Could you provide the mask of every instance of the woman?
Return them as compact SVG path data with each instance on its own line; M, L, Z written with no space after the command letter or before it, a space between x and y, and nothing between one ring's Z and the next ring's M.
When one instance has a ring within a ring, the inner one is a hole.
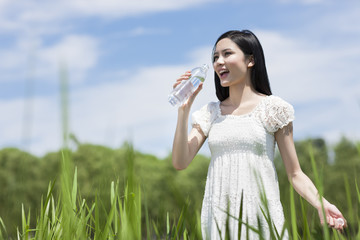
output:
M266 238L270 238L269 224L265 220L264 214L267 204L273 225L280 235L284 224L284 216L279 194L277 177L273 162L276 141L285 166L289 180L297 192L318 210L320 220L323 225L322 204L325 210L326 224L341 231L346 225L346 221L338 209L323 198L321 204L317 189L308 177L301 170L296 153L293 140L293 129L294 111L292 106L280 98L272 95L266 69L263 51L260 43L254 34L247 30L243 31L229 31L220 36L216 42L213 52L213 65L215 73L216 94L219 100L208 104L193 114L193 121L191 133L187 134L190 108L196 96L202 88L202 84L198 89L178 110L178 120L173 144L172 159L174 167L179 170L184 169L189 165L207 138L211 153L211 161L209 166L201 214L202 235L204 239L220 239L221 234L223 239L227 228L229 229L231 239L237 239L238 233L238 221L229 215L238 217L242 201L243 207L242 224L241 233L242 239L249 233L249 239L255 239L260 236L254 231L245 228L246 224L257 229L263 228ZM179 78L174 85L175 88L180 82L189 78L192 73L188 71ZM343 219L345 226L340 224L338 219ZM288 238L286 230L284 237ZM266 203L261 200L266 198Z

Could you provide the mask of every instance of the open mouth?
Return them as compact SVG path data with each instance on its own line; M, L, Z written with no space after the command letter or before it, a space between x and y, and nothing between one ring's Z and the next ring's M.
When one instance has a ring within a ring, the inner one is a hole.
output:
M229 73L229 71L227 70L222 70L218 72L220 73L219 74L220 78L222 78L226 77Z

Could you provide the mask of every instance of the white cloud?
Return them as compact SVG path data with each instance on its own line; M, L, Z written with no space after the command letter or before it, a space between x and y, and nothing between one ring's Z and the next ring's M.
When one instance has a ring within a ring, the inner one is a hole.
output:
M94 142L98 142L105 141L105 143L110 145L119 144L127 138L132 138L135 145L139 144L139 149L145 149L150 152L153 147L149 147L156 141L160 142L160 139L166 139L166 141L162 141L163 146L158 145L155 151L164 153L165 149L169 149L176 124L176 119L177 109L173 108L167 101L167 96L170 91L175 80L179 76L186 70L205 63L203 58L204 54L198 54L200 58L192 60L189 65L171 66L160 66L149 68L138 69L133 77L129 78L125 81L119 79L115 82L96 86L82 90L72 94L73 102L71 115L73 122L72 126L75 134L81 140L88 140ZM213 91L212 70L210 70L206 84L201 94L194 104L194 109L198 108L209 101L214 99ZM203 53L206 48L198 51ZM108 139L105 139L107 136L112 136Z
M56 72L57 74L57 70L61 64L65 64L68 69L72 79L76 81L82 81L85 74L88 70L96 64L98 56L97 43L95 39L87 36L72 35L64 37L60 42L52 46L46 47L39 50L38 56L40 63L41 68L40 72L46 75Z
M37 98L31 99L32 103L30 104L24 99L19 99L4 101L0 101L1 116L7 116L0 119L0 130L2 134L2 138L0 145L2 147L10 146L19 147L34 153L43 154L47 151L60 149L59 148L61 141L60 137L61 129L59 114L57 110L59 105L56 97L50 97L46 98ZM29 112L24 107L31 107L31 112Z
M207 3L220 1L222 0L174 0L170 1L166 0L134 0L130 1L124 0L105 0L101 1L95 0L80 0L48 1L30 0L4 1L0 1L0 27L1 31L13 31L37 35L47 33L52 33L64 28L61 23L71 19L75 19L86 16L91 16L100 17L104 19L109 18L122 18L142 14L183 9Z
M303 4L310 5L317 4L326 3L330 0L325 1L327 0L277 0L281 3L298 3Z
M154 0L150 1L146 0L121 1L115 0L107 0L103 1L91 0L71 0L66 1L66 5L71 9L75 9L77 12L81 12L85 14L106 16L110 15L114 17L118 17L141 14L142 13L156 12L160 11L169 10L182 9L187 7L205 3L208 2L214 2L214 0L175 0L171 1L163 0Z
M170 151L175 128L177 111L167 101L167 96L171 89L174 81L186 70L204 63L210 64L210 58L212 46L207 46L191 52L189 56L189 62L185 65L165 65L138 69L130 75L123 71L103 74L114 81L109 82L105 80L97 85L84 88L75 88L70 91L70 129L81 142L88 142L117 147L125 140L133 140L135 147L139 150L164 156ZM360 139L358 123L360 112L359 105L360 83L354 79L360 74L355 61L348 60L354 55L358 54L358 49L346 48L342 50L322 48L315 48L300 39L295 39L275 32L259 31L257 34L263 45L268 65L268 69L274 94L278 95L289 101L296 106L295 136L304 137L319 136L331 139L344 134L355 139ZM34 110L32 116L31 141L27 148L35 153L42 154L51 150L57 150L61 145L61 128L59 112L59 100L57 96L43 98L36 98L33 102ZM19 99L0 102L0 115L4 115L11 110L14 115L0 120L0 130L3 134L0 145L21 143L23 136L21 132L23 121L23 104ZM211 67L203 90L194 103L193 111L210 101L216 101L213 79L213 71ZM62 44L55 44L48 52L61 48ZM202 153L209 153L206 146L202 148ZM73 42L69 38L60 42ZM350 74L346 68L354 70Z
M288 36L284 36L277 33L267 32L258 32L262 42L266 57L269 76L275 91L280 92L288 98L298 103L330 98L340 99L344 97L349 97L348 92L339 92L340 89L352 89L357 83L357 77L360 71L357 67L360 53L360 47L356 45L350 45L334 48L329 48L325 45L321 48L301 39L293 39Z
M204 52L207 52L208 47L197 51L198 58L190 60L188 65L170 66L160 66L148 68L140 68L130 76L122 73L115 72L113 76L122 76L127 79L117 79L117 81L105 82L95 86L71 90L69 91L70 98L69 115L71 132L81 141L102 144L115 147L120 146L124 140L133 140L136 148L163 156L167 154L171 147L172 139L176 124L177 109L173 108L167 101L167 96L170 91L175 80L186 70L205 63ZM4 133L0 144L1 148L10 144L19 147L23 147L36 154L41 154L59 149L61 145L61 129L59 103L59 96L51 96L42 98L35 98L32 103L34 110L29 116L33 126L28 126L31 140L27 146L20 146L24 141L22 131L17 130L23 128L23 100L10 100L1 102L0 115L4 115L10 109L18 114L13 115L4 119L0 122L0 132ZM194 110L214 98L213 92L212 70L210 70L206 85L194 105ZM11 129L17 129L16 135ZM211 59L206 56L207 61Z
M138 27L133 29L127 34L124 34L131 37L135 37L147 35L159 35L163 34L168 33L168 30L163 29L149 28L142 27Z
M313 45L303 39L286 36L272 32L262 32L260 31L258 35L262 43L264 49L267 62L267 66L273 93L282 97L289 101L296 106L296 126L299 131L296 135L302 137L318 136L325 137L347 135L354 139L360 139L360 130L357 123L360 118L360 109L359 105L360 95L360 85L358 78L360 71L358 67L360 60L359 56L360 52L360 48L357 44L344 46L340 41L337 47L333 47Z
M19 41L14 45L7 49L2 49L0 52L0 69L4 75L10 75L13 77L2 77L0 81L7 81L22 80L28 73L25 71L31 71L39 81L59 80L59 70L62 66L66 67L71 77L72 82L79 82L83 81L87 71L96 65L99 55L97 40L89 36L75 35L69 35L50 45L44 45L40 39L36 38Z

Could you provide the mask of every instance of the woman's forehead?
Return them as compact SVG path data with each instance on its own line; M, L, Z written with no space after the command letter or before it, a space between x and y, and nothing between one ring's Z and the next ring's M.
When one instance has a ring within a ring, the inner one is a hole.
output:
M225 39L221 39L216 45L214 51L214 53L216 53L228 50L230 49L231 50L239 49L239 48L236 43L234 43L231 39L227 38L223 38Z

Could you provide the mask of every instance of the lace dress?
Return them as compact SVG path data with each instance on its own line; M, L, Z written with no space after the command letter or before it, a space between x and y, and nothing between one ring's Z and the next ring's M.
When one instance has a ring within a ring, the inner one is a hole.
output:
M227 228L230 233L230 239L238 239L238 221L229 215L239 218L241 198L243 192L243 208L242 221L257 229L262 229L265 239L271 238L268 224L265 219L261 209L266 213L266 209L261 199L261 193L265 194L272 223L280 235L283 229L284 221L284 216L279 193L279 189L276 171L273 162L274 158L275 144L274 132L287 125L294 120L294 110L292 106L280 98L272 95L263 98L260 102L250 113L242 115L222 115L220 108L220 102L211 102L192 114L192 125L199 125L207 139L211 153L211 160L208 171L201 215L201 222L203 239L223 239ZM241 239L259 239L259 234L242 224L241 230ZM287 238L287 231L283 239ZM229 223L226 229L227 218Z

